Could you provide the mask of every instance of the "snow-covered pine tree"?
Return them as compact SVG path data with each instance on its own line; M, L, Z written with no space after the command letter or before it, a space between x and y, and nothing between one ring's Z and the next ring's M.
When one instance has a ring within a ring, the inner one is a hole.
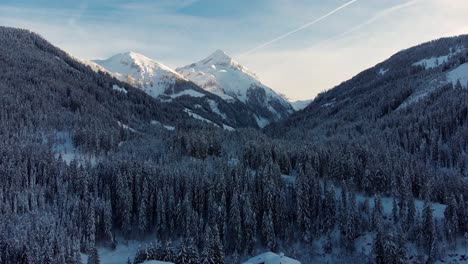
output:
M167 239L164 246L164 259L162 260L169 262L175 262L176 260L176 253L173 246L172 241L171 239Z
M241 220L241 211L239 197L236 189L234 189L229 212L229 218L228 222L229 228L229 232L230 236L227 240L229 243L231 252L237 251L241 251L242 247L242 243Z
M274 227L272 215L272 213L270 209L268 212L263 215L262 226L262 232L264 243L269 249L273 251L276 249L277 243Z
M422 218L422 223L420 233L421 231L420 239L421 237L421 243L427 254L431 252L435 245L434 245L436 241L436 235L433 216L431 203L425 199Z
M100 260L98 252L96 248L97 247L92 247L89 252L88 261L87 263L90 264L100 264Z
M451 199L449 199L449 203L446 208L444 212L445 228L446 232L446 236L449 241L453 243L457 235L459 226L458 215L458 206L455 197L451 197Z
M373 244L373 253L375 256L375 262L378 264L386 264L386 260L385 243L385 236L384 232L382 228L378 228Z
M349 200L349 206L347 216L348 214L346 225L346 229L345 242L346 250L351 253L353 253L355 249L355 240L359 231L358 228L358 221L356 207L356 197L354 192L351 192Z
M250 195L245 194L243 199L244 203L242 208L243 214L242 212L243 218L243 229L242 244L244 249L249 253L253 251L256 240L256 228L257 224L256 219L256 215L252 207L250 200Z

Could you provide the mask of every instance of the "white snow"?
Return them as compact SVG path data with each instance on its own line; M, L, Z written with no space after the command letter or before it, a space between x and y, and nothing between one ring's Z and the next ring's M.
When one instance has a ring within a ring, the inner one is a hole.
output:
M414 90L413 94L406 99L397 109L397 110L406 108L407 107L422 100L434 92L438 89L444 86L447 82L444 77L436 77L436 78L429 80L425 82Z
M174 131L175 129L175 127L174 126L164 125L160 123L160 122L156 120L152 120L150 123L153 125L157 125L161 126L166 129L170 131Z
M299 111L307 107L313 100L314 99L310 99L308 100L303 100L291 101L289 102L295 111Z
M378 72L378 73L380 76L384 76L389 69L380 68Z
M261 117L256 116L258 115L254 115L254 116L256 120L257 125L261 128L263 128L270 124L270 121L268 119Z
M112 56L111 58L104 60L96 60L93 62L104 68L108 71L113 73L117 78L143 90L150 95L154 97L158 97L168 91L175 83L177 79L185 80L184 77L168 67L156 61L134 52L127 52Z
M428 59L424 59L413 64L415 66L423 66L426 70L435 68L447 62L447 61L449 57L448 55L444 55L446 56L434 57Z
M175 131L175 127L173 126L163 125L164 128L170 131Z
M468 86L468 63L466 63L459 66L455 69L447 73L447 80L453 84L454 85L456 85L458 82L459 81L462 87L467 88Z
M112 89L123 93L125 94L129 93L128 92L126 89L122 88L117 85L113 85Z
M233 127L223 124L223 129L229 131L235 131L235 129Z
M117 121L119 126L120 126L126 130L128 130L132 132L137 132L136 130L132 128L127 125L122 123L119 121Z
M184 111L185 112L191 117L195 119L197 119L211 124L217 127L221 127L219 125L199 115L195 113L189 109L185 108ZM234 128L224 124L222 124L222 128L225 130L231 131L235 131L235 129Z
M57 132L55 135L55 141L56 141L53 146L53 150L56 154L57 159L60 155L64 161L68 164L74 159L78 159L80 156L77 149L73 146L71 133L69 132Z
M184 111L185 112L191 117L195 119L197 119L214 125L219 127L218 125L211 121L195 113L194 113L189 109L185 108Z
M54 136L54 141L52 147L53 152L55 153L55 157L57 158L61 157L63 161L64 161L69 165L73 159L81 163L88 162L92 165L96 164L97 156L90 154L84 154L74 147L72 141L72 136L71 132L65 131L57 131Z
M284 254L279 254L279 255L272 252L267 252L249 259L248 261L244 262L244 264L300 264L300 262L294 259L284 256Z
M171 95L172 98L175 98L186 95L193 97L198 97L196 98L204 97L205 95L197 91L193 90L185 90L175 94Z
M209 105L212 111L220 116L224 119L227 119L227 116L219 110L218 103L216 101L212 100L208 100Z
M217 50L207 58L196 63L176 69L176 71L180 73L188 79L192 81L204 89L217 95L228 102L237 99L243 102L247 102L247 91L253 86L259 87L265 90L268 102L269 101L274 99L287 106L288 103L283 98L270 88L262 84L255 74L234 60L221 50Z
M70 57L79 62L85 65L90 67L93 71L97 72L102 71L100 72L104 72L112 76L117 77L116 75L111 72L110 72L100 65L92 61L79 58L70 53L65 51Z
M421 66L425 68L427 70L435 68L440 66L448 62L449 59L453 56L460 53L465 49L463 48L459 47L455 49L450 49L450 53L446 55L437 57L434 57L423 59L417 62L413 63L413 66Z
M431 203L434 218L443 218L446 205L438 203ZM385 214L391 214L393 207L393 197L381 197L382 206ZM361 203L368 199L369 201L369 206L373 209L375 202L375 196L370 197L365 195L361 193L356 193L356 201ZM422 214L423 209L424 205L424 201L422 200L415 199L415 207L418 212ZM334 185L336 195L336 199L341 199L341 187Z
M159 261L153 260L148 261L142 262L142 264L173 264L175 263L169 262Z
M142 245L149 244L151 240L145 241L138 241L134 240L126 241L120 238L117 238L117 245L114 251L113 249L106 247L99 247L97 248L100 259L100 264L119 264L126 263L129 258L133 262L135 255L142 246ZM88 256L85 254L81 254L82 263L87 263Z
M443 218L446 205L438 203L431 203L434 218ZM393 206L393 197L381 197L381 200L384 212L391 215ZM375 197L373 196L369 197L362 193L356 191L356 201L361 203L368 199L369 201L369 205L372 209L374 207L374 203ZM290 175L282 175L282 179L286 182L294 184L298 174L294 172ZM331 181L327 181L329 189L333 185L335 189L336 198L337 200L341 199L341 187L332 183ZM415 199L415 206L416 210L422 213L424 205L424 200ZM321 181L322 187L323 185L323 181Z
M468 88L468 63L465 63L450 71L445 75L439 75L432 79L426 81L417 87L415 87L413 94L406 99L397 109L398 110L403 109L409 106L422 100L444 86L448 83L455 85L460 81L461 86L464 88Z

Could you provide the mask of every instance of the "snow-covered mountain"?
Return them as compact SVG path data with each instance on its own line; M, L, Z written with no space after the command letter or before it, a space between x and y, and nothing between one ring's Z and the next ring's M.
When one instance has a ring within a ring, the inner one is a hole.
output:
M190 117L212 123L219 127L229 128L242 127L254 127L258 126L255 118L251 113L251 109L246 105L238 101L232 103L228 103L217 95L203 89L177 72L162 64L141 54L133 52L127 52L115 55L105 60L95 60L86 64L96 71L106 71L113 76L133 86L142 90L151 96L160 100L166 103L175 103L185 106L185 111Z
M251 108L258 125L262 127L272 122L286 118L294 111L290 104L285 99L270 88L263 84L261 82L256 75L240 64L221 50L218 50L206 58L198 62L182 67L176 69L176 71L195 83L204 89L219 96L228 102L232 102L239 101L247 105Z
M307 99L309 100L304 100L290 101L290 103L294 110L297 111L303 110L305 108L314 100L312 99Z
M187 81L183 76L166 66L141 54L133 52L127 52L115 55L105 60L94 60L93 62L101 66L121 80L127 82L133 86L141 89L150 95L156 98L166 95L167 96L175 97L183 95L189 95L195 97L203 97L204 94L192 89L190 90L182 90L174 89L177 81Z

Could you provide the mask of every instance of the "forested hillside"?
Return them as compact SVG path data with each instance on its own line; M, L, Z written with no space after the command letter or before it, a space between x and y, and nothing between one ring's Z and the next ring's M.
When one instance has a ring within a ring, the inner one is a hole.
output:
M457 79L451 78L452 73L464 68L468 55L468 36L462 36L430 42L401 52L385 61L330 90L321 94L303 111L296 113L287 121L271 126L268 132L272 136L299 142L309 143L320 147L325 152L319 156L326 156L334 169L323 174L327 177L336 180L351 180L356 188L368 193L381 192L389 194L402 191L403 186L410 186L413 194L421 199L428 198L441 202L448 202L451 196L466 197L467 187L465 179L468 175L468 84L463 77L468 75L467 69ZM428 181L431 185L429 194L424 192L424 186Z
M308 107L284 123L275 124L262 131L254 129L227 130L189 116L181 103L163 103L105 73L97 73L53 46L41 37L26 30L0 28L0 195L0 263L81 263L83 253L89 263L98 263L103 250L112 250L136 240L152 243L125 257L120 262L141 263L146 260L162 260L177 263L239 263L262 251L281 251L303 263L393 263L451 261L465 261L463 236L468 230L467 194L468 92L465 85L447 77L464 64L465 52L456 52L468 45L467 37L446 39L407 50L321 95ZM420 61L434 56L443 58L432 68ZM437 79L437 88L426 90L431 79Z

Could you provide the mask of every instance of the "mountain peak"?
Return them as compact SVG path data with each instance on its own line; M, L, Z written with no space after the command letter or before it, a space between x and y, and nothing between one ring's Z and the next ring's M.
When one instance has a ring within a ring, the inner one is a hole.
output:
M282 119L287 117L293 110L287 101L270 88L263 84L255 74L237 62L222 50L217 50L206 58L198 62L182 67L175 69L187 79L188 79L207 91L215 94L229 102L234 102L237 100L249 106L255 112L252 116L256 119L258 127L263 127L273 121Z
M117 54L111 57L110 60L115 59L122 61L129 60L135 63L142 64L161 64L156 61L149 58L139 53L131 51L127 51L127 52Z
M215 52L214 51L210 57L217 57L232 58L228 55L227 54L227 53L220 49L217 49Z
M161 72L165 72L170 75L173 75L181 80L185 78L170 68L159 62L146 56L136 52L130 51L126 51L128 52L119 53L105 60L98 60L92 61L102 66L112 72L115 72L123 74L127 74L135 69L139 72L146 72L152 75L155 71Z
M230 65L235 63L233 59L222 50L220 49L218 49L205 59L201 62L204 64L208 64L209 63L215 65Z

